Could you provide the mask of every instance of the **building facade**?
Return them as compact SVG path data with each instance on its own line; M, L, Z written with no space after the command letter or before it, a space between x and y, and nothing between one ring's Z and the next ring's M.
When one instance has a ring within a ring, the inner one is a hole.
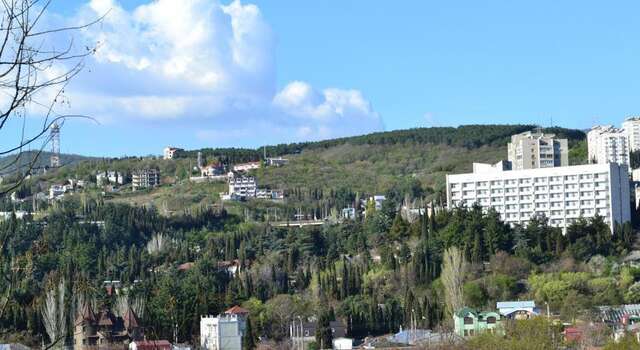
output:
M109 171L99 172L96 175L96 181L98 186L104 185L107 181L111 184L115 184L122 185L126 182L126 175L122 172L107 170Z
M616 163L629 166L629 146L626 131L610 126L598 126L594 127L587 133L588 151L589 162L598 164L607 163Z
M152 188L160 185L160 171L156 169L143 169L132 172L132 184L133 190L144 188Z
M457 335L461 337L467 337L476 335L486 331L494 332L498 330L502 332L502 316L497 312L490 311L488 312L479 312L470 308L463 308L454 313L454 328Z
M252 198L256 197L257 191L257 183L255 177L239 176L233 176L231 173L228 180L229 190L229 196L233 197L242 198Z
M130 307L123 316L115 316L110 310L105 309L95 315L90 305L85 304L76 319L73 340L73 347L75 350L92 349L115 349L119 348L126 349L132 341L141 340L144 338L143 329L137 316Z
M246 163L243 163L234 165L233 167L233 171L238 172L247 172L251 170L259 169L261 167L261 163L259 162L250 162Z
M485 167L477 167L486 171L464 174L446 175L447 208L462 207L470 207L477 203L485 211L492 207L498 212L504 222L512 225L519 224L526 225L530 219L536 216L546 216L551 226L565 229L580 217L589 218L601 215L613 231L614 223L622 224L630 220L630 196L628 170L626 165L608 163L561 167L506 171L499 168L490 171Z
M542 168L565 166L569 165L568 158L568 143L566 139L556 139L554 134L545 134L541 132L535 132L529 131L511 136L511 141L508 145L508 159L512 164L514 170Z
M178 152L183 151L183 149L169 146L167 147L165 147L163 151L163 158L166 160L173 159Z
M236 306L227 311L223 314L216 317L208 316L201 317L200 326L200 347L204 350L242 350L242 340L245 330L248 311Z
M509 301L497 302L496 305L498 312L506 318L520 320L525 319L529 319L539 314L539 312L535 305L535 301L531 300L529 301Z
M627 136L628 147L630 152L636 151L640 150L640 117L629 117L621 124Z

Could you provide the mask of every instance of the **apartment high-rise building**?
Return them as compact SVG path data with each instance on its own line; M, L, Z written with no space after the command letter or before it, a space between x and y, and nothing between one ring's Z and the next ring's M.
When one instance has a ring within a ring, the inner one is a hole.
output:
M528 131L511 137L511 141L508 145L508 159L512 164L514 170L532 169L565 166L569 165L568 160L568 143L566 139L556 139L554 134L545 134L541 132Z
M616 128L610 125L605 126L595 126L587 133L588 149L588 154L589 162L598 164L609 163L616 163L629 166L629 146L627 136L627 132L623 129Z
M630 152L636 151L640 150L640 117L629 117L621 124L627 136L628 147Z
M548 219L550 225L565 230L572 223L582 217L590 218L600 214L613 230L615 223L621 224L630 220L630 196L628 166L615 163L596 164L523 170L505 170L501 167L482 166L474 166L475 173L446 175L447 207L470 207L477 203L485 211L493 207L500 215L502 220L510 225L521 224L526 225L532 217L544 215Z

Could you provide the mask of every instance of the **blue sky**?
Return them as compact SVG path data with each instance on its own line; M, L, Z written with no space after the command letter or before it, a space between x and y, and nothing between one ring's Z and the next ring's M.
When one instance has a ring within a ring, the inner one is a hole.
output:
M194 23L207 23L213 34L189 47L189 52L199 57L178 76L159 67L173 58L143 46L149 42L121 39L148 35L147 28L166 22L162 7L139 9L149 1L92 0L93 12L87 10L88 1L59 1L52 11L68 19L89 18L105 6L117 6L116 15L131 23L134 34L113 29L119 22L107 23L83 39L106 38L117 43L110 54L87 63L91 72L82 76L69 96L74 111L98 116L100 125L70 120L63 129L62 151L98 155L123 155L157 153L167 144L187 147L250 146L423 126L439 126L478 123L518 123L553 124L575 128L587 128L596 123L619 124L623 118L640 112L640 42L638 38L639 2L619 1L614 6L596 1L541 1L531 2L497 1L326 1L263 0L247 1L193 19ZM195 11L184 18L210 10L207 6L227 6L230 2L192 0ZM249 36L232 48L217 43L234 38L239 30ZM223 56L240 49L241 62L230 63ZM131 60L127 67L114 58L120 54ZM227 76L230 82L217 86L217 76ZM138 96L140 100L122 102L122 96ZM238 28L223 24L238 20ZM216 63L208 65L209 53Z

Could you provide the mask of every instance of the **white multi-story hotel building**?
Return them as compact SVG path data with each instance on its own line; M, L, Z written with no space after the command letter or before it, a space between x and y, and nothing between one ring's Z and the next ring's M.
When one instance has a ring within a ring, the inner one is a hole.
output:
M629 147L627 137L627 133L625 130L616 128L609 125L607 126L598 126L594 127L587 133L588 149L588 156L590 162L599 164L611 162L629 166Z
M512 225L517 224L526 225L531 218L537 215L543 215L548 219L551 226L566 229L569 225L580 217L589 218L597 214L603 217L613 231L614 222L621 224L630 220L630 199L628 167L614 163L596 164L523 170L507 170L502 166L474 164L474 173L449 175L446 176L447 204L449 208L460 206L470 207L476 203L486 210L493 208L500 214L503 221Z
M530 131L519 134L513 135L511 141L508 145L508 159L512 164L513 169L517 170L564 166L569 165L568 158L568 143L567 139L556 139L554 134L545 134L541 132L535 132Z
M228 194L233 197L238 197L242 198L251 197L256 197L257 191L257 183L254 177L239 176L235 177L233 173L230 173L228 177L229 190Z
M631 152L635 151L640 150L640 117L628 117L622 124L622 126L625 131L627 138L629 150Z

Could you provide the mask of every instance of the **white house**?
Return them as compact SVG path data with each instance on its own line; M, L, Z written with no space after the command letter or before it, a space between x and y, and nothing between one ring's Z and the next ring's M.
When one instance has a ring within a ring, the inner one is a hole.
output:
M67 186L54 184L50 187L49 192L49 199L51 200L55 199L60 198L66 193L68 189Z
M176 153L183 150L184 149L168 146L164 148L163 153L163 158L166 160L172 159L175 157Z
M289 163L289 160L281 157L276 157L278 158L267 158L266 161L267 166L274 166L276 167L283 166Z
M246 319L248 311L237 306L234 306L223 314L216 317L210 316L202 316L200 323L200 347L204 350L242 350L242 338L244 334L246 325Z
M257 169L261 167L261 163L259 162L250 162L246 163L243 163L234 165L233 170L233 171L240 172L246 172L252 170Z
M103 172L98 172L96 175L96 181L99 186L104 184L107 180L111 184L116 184L123 185L125 182L125 174L117 171L108 170Z
M377 210L381 210L382 208L382 204L386 199L387 198L383 195L376 195L369 198L369 201L373 201L375 204L375 209Z
M353 349L353 339L349 338L341 337L340 338L336 338L332 340L333 349L340 350L349 350Z

